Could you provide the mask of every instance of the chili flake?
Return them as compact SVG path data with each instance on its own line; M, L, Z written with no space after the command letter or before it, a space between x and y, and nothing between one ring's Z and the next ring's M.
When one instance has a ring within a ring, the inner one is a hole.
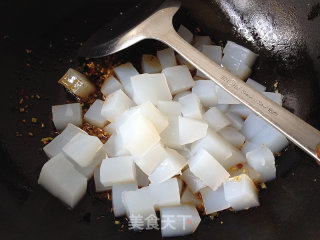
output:
M35 136L34 135L32 132L28 132L28 135L31 137Z

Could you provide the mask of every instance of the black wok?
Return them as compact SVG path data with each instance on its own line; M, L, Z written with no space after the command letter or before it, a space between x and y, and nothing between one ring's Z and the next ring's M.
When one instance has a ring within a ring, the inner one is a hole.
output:
M37 184L37 180L42 166L48 160L41 149L43 145L40 140L44 137L55 136L54 129L51 119L51 105L74 101L56 82L70 66L81 70L84 59L77 58L77 51L81 44L98 28L128 9L139 5L142 1L119 0L109 1L24 1L1 1L0 27L0 62L2 90L1 94L0 183L0 239L161 239L161 234L155 231L133 232L121 227L122 223L126 224L125 219L119 219L120 224L116 224L110 209L112 204L106 198L95 195L93 181L89 182L86 197L71 211ZM272 91L276 79L279 83L278 89L285 96L284 106L320 130L319 70L320 66L320 26L319 5L318 1L288 0L273 1L253 0L194 1L187 0L183 2L185 9L179 12L174 20L175 24L182 23L195 31L198 26L203 34L209 34L215 42L233 40L257 52L260 56L255 68L252 78L264 84ZM292 145L277 158L277 179L267 184L267 189L260 191L261 207L239 212L224 212L212 221L209 217L204 217L196 233L185 238L190 239L303 239L316 240L320 238L320 168L310 157ZM118 58L132 61L138 66L140 53L154 51L154 41L145 41L119 54ZM29 100L19 103L20 99L29 95ZM39 121L35 124L30 123L33 116ZM25 107L24 112L20 112L21 107ZM45 127L41 129L41 122Z

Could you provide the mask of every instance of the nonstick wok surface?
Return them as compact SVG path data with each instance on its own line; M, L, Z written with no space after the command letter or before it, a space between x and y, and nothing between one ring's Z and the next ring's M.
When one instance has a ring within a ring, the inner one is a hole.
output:
M117 0L106 1L98 0L82 2L76 1L24 1L13 0L0 2L1 15L0 62L2 90L1 96L0 167L0 239L162 239L159 231L145 231L141 233L128 232L125 219L120 219L121 224L116 224L110 209L112 204L104 196L96 197L92 180L88 183L88 190L84 199L71 211L36 183L42 166L48 160L42 150L41 138L55 135L51 117L51 105L74 101L56 81L71 67L81 70L81 64L85 59L77 59L77 51L81 44L95 31L104 24L128 9L139 5L142 1ZM260 54L252 78L266 85L269 91L274 91L273 84L278 81L278 89L285 96L284 106L320 130L319 104L320 32L319 5L318 1L288 0L274 1L252 0L195 1L187 0L183 2L185 10L179 12L174 20L175 24L182 23L195 31L198 26L203 34L209 34L216 43L233 40ZM277 179L267 184L267 188L260 192L261 207L239 212L224 212L212 221L209 217L204 217L196 233L184 238L191 239L299 239L318 240L320 235L320 168L311 158L291 144L277 159ZM140 54L146 52L154 52L154 41L145 41L117 55L119 59L132 61L138 67ZM21 113L19 108L28 104L28 112ZM33 116L39 120L37 124L30 123ZM20 99L26 96L31 98L19 104ZM40 99L30 97L38 94ZM34 136L29 136L27 132L32 132ZM41 128L43 122L45 127ZM125 227L121 228L123 222Z

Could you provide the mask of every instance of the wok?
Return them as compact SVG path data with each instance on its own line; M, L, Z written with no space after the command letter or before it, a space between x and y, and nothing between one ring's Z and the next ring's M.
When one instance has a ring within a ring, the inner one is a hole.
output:
M52 2L11 0L0 2L1 16L0 62L2 77L1 111L0 190L0 235L2 239L161 239L161 234L155 230L136 233L120 227L127 221L119 218L120 224L116 224L110 209L111 205L106 196L97 196L94 192L94 183L90 180L86 196L73 210L69 210L36 183L42 166L48 160L42 150L42 137L55 136L55 130L51 120L51 105L75 100L56 82L70 66L81 70L84 59L77 58L77 51L83 41L106 22L110 21L123 12L138 5L141 14L147 2L140 0L87 1L82 3L77 1L56 1ZM290 0L273 1L253 0L194 1L186 0L174 20L175 25L182 23L195 31L198 26L203 34L209 34L216 43L232 40L260 53L252 78L265 85L272 91L275 80L279 82L278 89L284 96L284 106L309 123L319 129L320 125L319 71L320 67L320 27L319 6L316 1ZM292 145L277 158L277 179L267 184L267 188L260 192L261 207L239 212L224 212L212 221L209 217L205 216L197 231L186 239L319 239L320 231L320 171L314 160ZM138 64L140 53L154 52L154 41L144 41L119 54L116 58ZM29 95L29 100L19 103L20 99ZM31 123L31 118L37 118L37 124ZM20 107L24 107L25 112L21 112ZM45 127L41 129L41 122Z

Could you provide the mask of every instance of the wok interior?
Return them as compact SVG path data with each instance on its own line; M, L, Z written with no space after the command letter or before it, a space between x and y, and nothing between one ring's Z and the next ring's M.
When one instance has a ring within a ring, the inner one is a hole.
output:
M125 219L120 219L120 224L115 224L111 208L111 204L106 195L94 195L94 182L90 181L86 197L71 211L36 184L42 165L47 161L42 149L41 137L54 136L54 128L51 122L51 105L65 103L67 99L74 101L56 82L70 66L76 68L85 60L76 58L76 52L81 42L85 40L101 25L138 2L124 1L97 1L89 4L51 3L50 8L40 1L31 5L24 3L16 10L15 0L7 4L6 25L3 31L5 36L1 40L0 48L5 58L1 60L5 90L2 95L3 123L1 127L0 213L0 217L3 227L1 231L4 237L18 238L27 237L34 239L46 237L65 239L107 237L111 239L148 238L161 239L161 234L155 231L146 231L142 233L134 233L120 226L127 223ZM319 26L319 17L312 20L306 20L311 7L302 1L279 1L272 3L265 3L261 1L196 1L187 0L183 2L185 8L178 12L174 20L175 25L182 23L195 32L198 26L202 34L209 34L216 43L232 40L260 54L252 78L268 87L270 92L276 79L279 83L278 90L285 96L284 106L319 129L319 78L315 70L319 64ZM277 160L277 180L267 184L268 188L260 192L261 207L235 213L231 212L223 212L213 222L208 216L204 218L196 233L185 238L195 239L224 238L237 239L317 239L320 227L320 221L317 221L320 211L320 173L315 162L305 154L291 145ZM113 61L132 61L138 67L141 53L155 53L155 42L147 40L140 43L110 58ZM30 100L31 106L29 113L21 114L18 109L22 91L24 95L40 94L41 100ZM45 124L45 128L22 123L21 119L30 119L34 116ZM252 18L259 22L258 16L263 27L259 28L252 23ZM274 41L271 45L267 42L275 39L272 34L277 35L281 45ZM287 41L281 42L282 37L286 37L286 30L291 34ZM16 131L24 133L23 137L16 137ZM34 137L27 136L27 131L33 131ZM26 54L25 49L32 49L32 54ZM290 48L283 46L285 42L289 42ZM248 31L253 37L253 41L247 36ZM104 14L103 8L108 10L108 16ZM268 34L263 34L263 29L268 30ZM286 21L290 16L292 21Z

